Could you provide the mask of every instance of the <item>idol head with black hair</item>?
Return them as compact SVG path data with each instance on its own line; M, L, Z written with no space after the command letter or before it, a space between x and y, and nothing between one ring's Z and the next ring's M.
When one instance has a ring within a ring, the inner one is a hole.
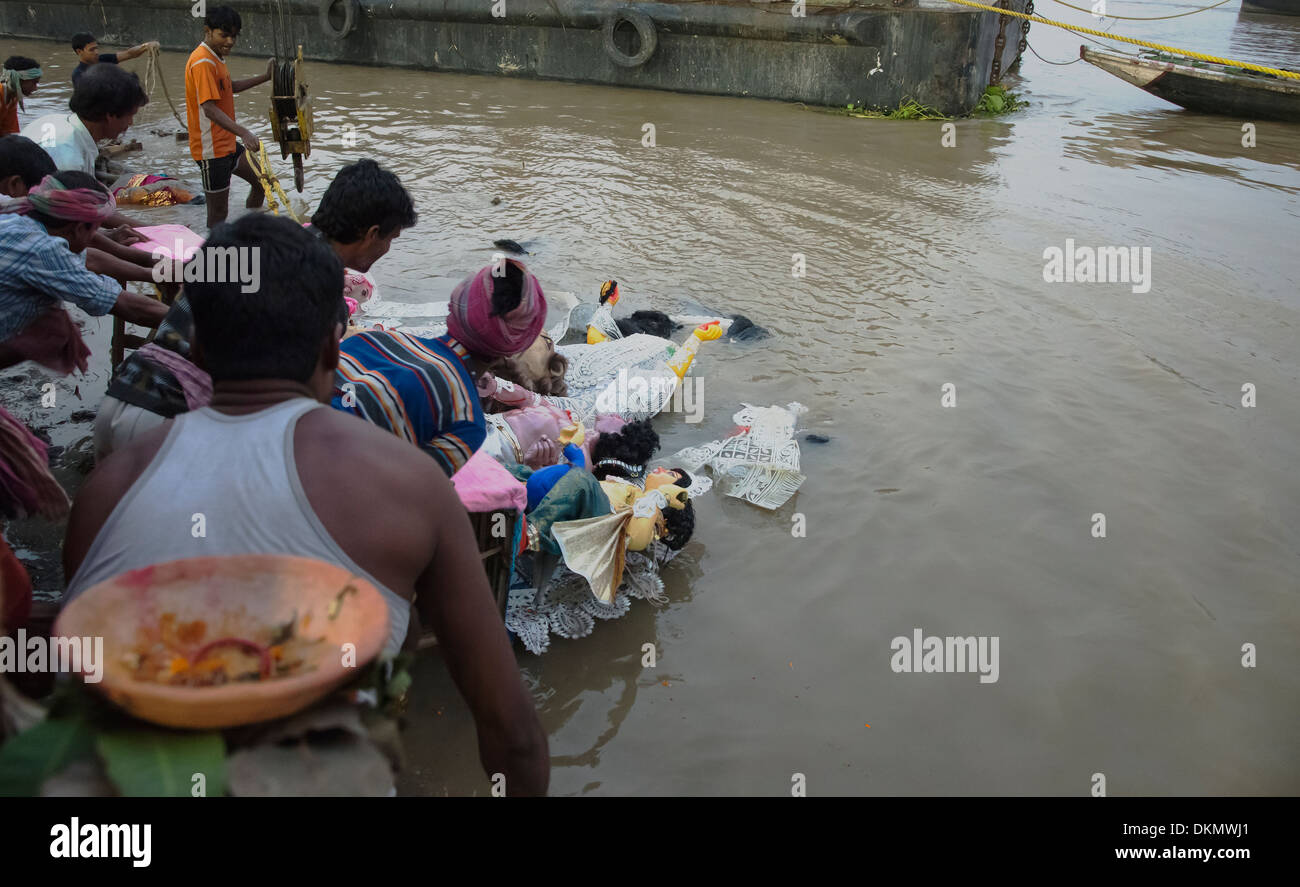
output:
M664 312L652 310L636 310L628 317L616 319L616 323L622 335L628 337L637 334L646 334L662 338L670 338L682 326L676 323Z
M346 267L365 272L390 249L392 242L405 229L415 225L417 218L412 199L396 175L370 159L363 159L341 169L328 187L312 219L312 223L331 243Z
M136 113L150 101L137 75L115 64L95 64L88 67L78 80L68 106L79 117L96 140L116 138L126 131L132 124Z
M271 381L300 383L324 403L332 394L342 332L343 265L327 244L302 226L284 218L258 213L216 226L191 261L206 261L210 251L248 250L252 261L257 262L257 286L247 293L241 280L204 280L185 284L195 324L194 360L210 373L214 384Z
M28 190L36 185L46 176L56 172L56 166L46 151L35 142L17 133L0 137L0 194L13 198L26 196Z
M695 523L695 514L692 502L687 498L682 509L668 508L663 510L665 526L664 534L659 539L671 550L679 550L687 544L693 534ZM656 469L656 472L662 472L675 476L671 484L688 490L694 480L685 469L678 467L664 469Z
M660 438L648 419L625 423L619 431L600 434L591 450L592 470L596 478L603 480L612 476L635 480L643 478L646 473L645 467L660 446Z

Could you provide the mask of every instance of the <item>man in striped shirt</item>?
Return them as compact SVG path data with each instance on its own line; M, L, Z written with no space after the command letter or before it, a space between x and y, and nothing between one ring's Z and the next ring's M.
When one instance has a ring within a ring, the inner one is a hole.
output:
M399 436L430 454L449 477L461 468L486 439L486 423L480 401L479 386L489 391L493 381L490 370L503 359L523 353L538 337L546 318L547 304L539 282L521 263L511 260L502 267L489 265L461 283L451 295L447 334L434 338L421 338L398 331L370 330L342 341L332 406L355 414Z
M275 59L269 60L264 74L232 82L225 60L232 51L242 28L240 15L227 5L209 9L204 20L204 39L192 53L185 68L186 101L190 151L200 170L205 193L209 228L224 221L228 215L229 189L232 175L237 175L251 185L245 207L258 209L263 203L264 193L246 154L257 154L261 143L250 131L236 123L233 95L271 80ZM236 137L243 141L242 145L236 143Z

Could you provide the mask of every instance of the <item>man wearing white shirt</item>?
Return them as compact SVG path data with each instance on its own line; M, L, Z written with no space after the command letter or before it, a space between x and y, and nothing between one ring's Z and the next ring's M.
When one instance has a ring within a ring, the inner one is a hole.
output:
M38 144L52 157L58 169L78 169L94 176L98 152L97 142L116 138L130 127L136 114L149 100L136 74L114 65L93 66L79 79L69 104L72 113L48 114L33 120L20 133Z
M79 78L69 105L71 113L48 114L31 121L20 133L42 147L60 170L78 170L95 176L95 164L99 151L96 142L115 138L123 133L132 125L135 114L149 101L137 75L115 65L105 64L92 66ZM133 226L132 220L116 212L105 221L105 227Z

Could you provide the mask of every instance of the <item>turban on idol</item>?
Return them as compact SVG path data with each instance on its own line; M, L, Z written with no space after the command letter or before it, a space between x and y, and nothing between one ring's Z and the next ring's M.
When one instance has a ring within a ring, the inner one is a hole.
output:
M13 200L0 208L0 213L26 214L37 211L56 219L75 222L101 222L116 212L116 201L106 190L85 188L68 188L52 175L46 175L39 184L30 189L26 197Z
M492 276L492 266L485 267L459 284L451 295L447 323L449 333L472 354L488 357L513 356L527 349L541 332L547 315L547 303L538 279L519 262L508 260L522 271L523 281L520 303L516 308L501 316L492 316L492 295L494 282L499 279Z

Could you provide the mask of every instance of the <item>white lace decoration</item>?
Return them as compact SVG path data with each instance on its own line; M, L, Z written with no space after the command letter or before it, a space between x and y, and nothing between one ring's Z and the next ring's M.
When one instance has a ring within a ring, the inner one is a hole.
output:
M623 580L613 601L606 605L595 598L586 579L560 564L544 588L522 587L510 590L505 623L529 652L539 655L548 651L551 635L572 639L586 636L594 630L596 620L619 619L629 611L633 599L646 601L657 607L669 602L658 570L680 553L656 540L643 552L627 552ZM518 567L527 569L521 562Z
M548 397L547 401L562 409L569 409L583 424L590 424L596 413L616 413L630 422L658 414L670 401L678 383L677 377L664 364L674 344L668 340L645 334L634 335L592 345L580 344L558 346L556 350L569 360L565 379L569 393L565 398Z
M741 499L771 510L782 507L798 490L806 477L800 473L800 452L798 444L793 438L798 416L807 410L797 402L786 406L756 407L748 404L732 418L738 425L748 429L726 439L680 451L670 459L693 474L707 467L714 472L720 489L728 496Z
M594 327L610 339L618 339L623 338L622 332L618 327L613 315L611 306L606 303L598 306L592 316L589 325Z

